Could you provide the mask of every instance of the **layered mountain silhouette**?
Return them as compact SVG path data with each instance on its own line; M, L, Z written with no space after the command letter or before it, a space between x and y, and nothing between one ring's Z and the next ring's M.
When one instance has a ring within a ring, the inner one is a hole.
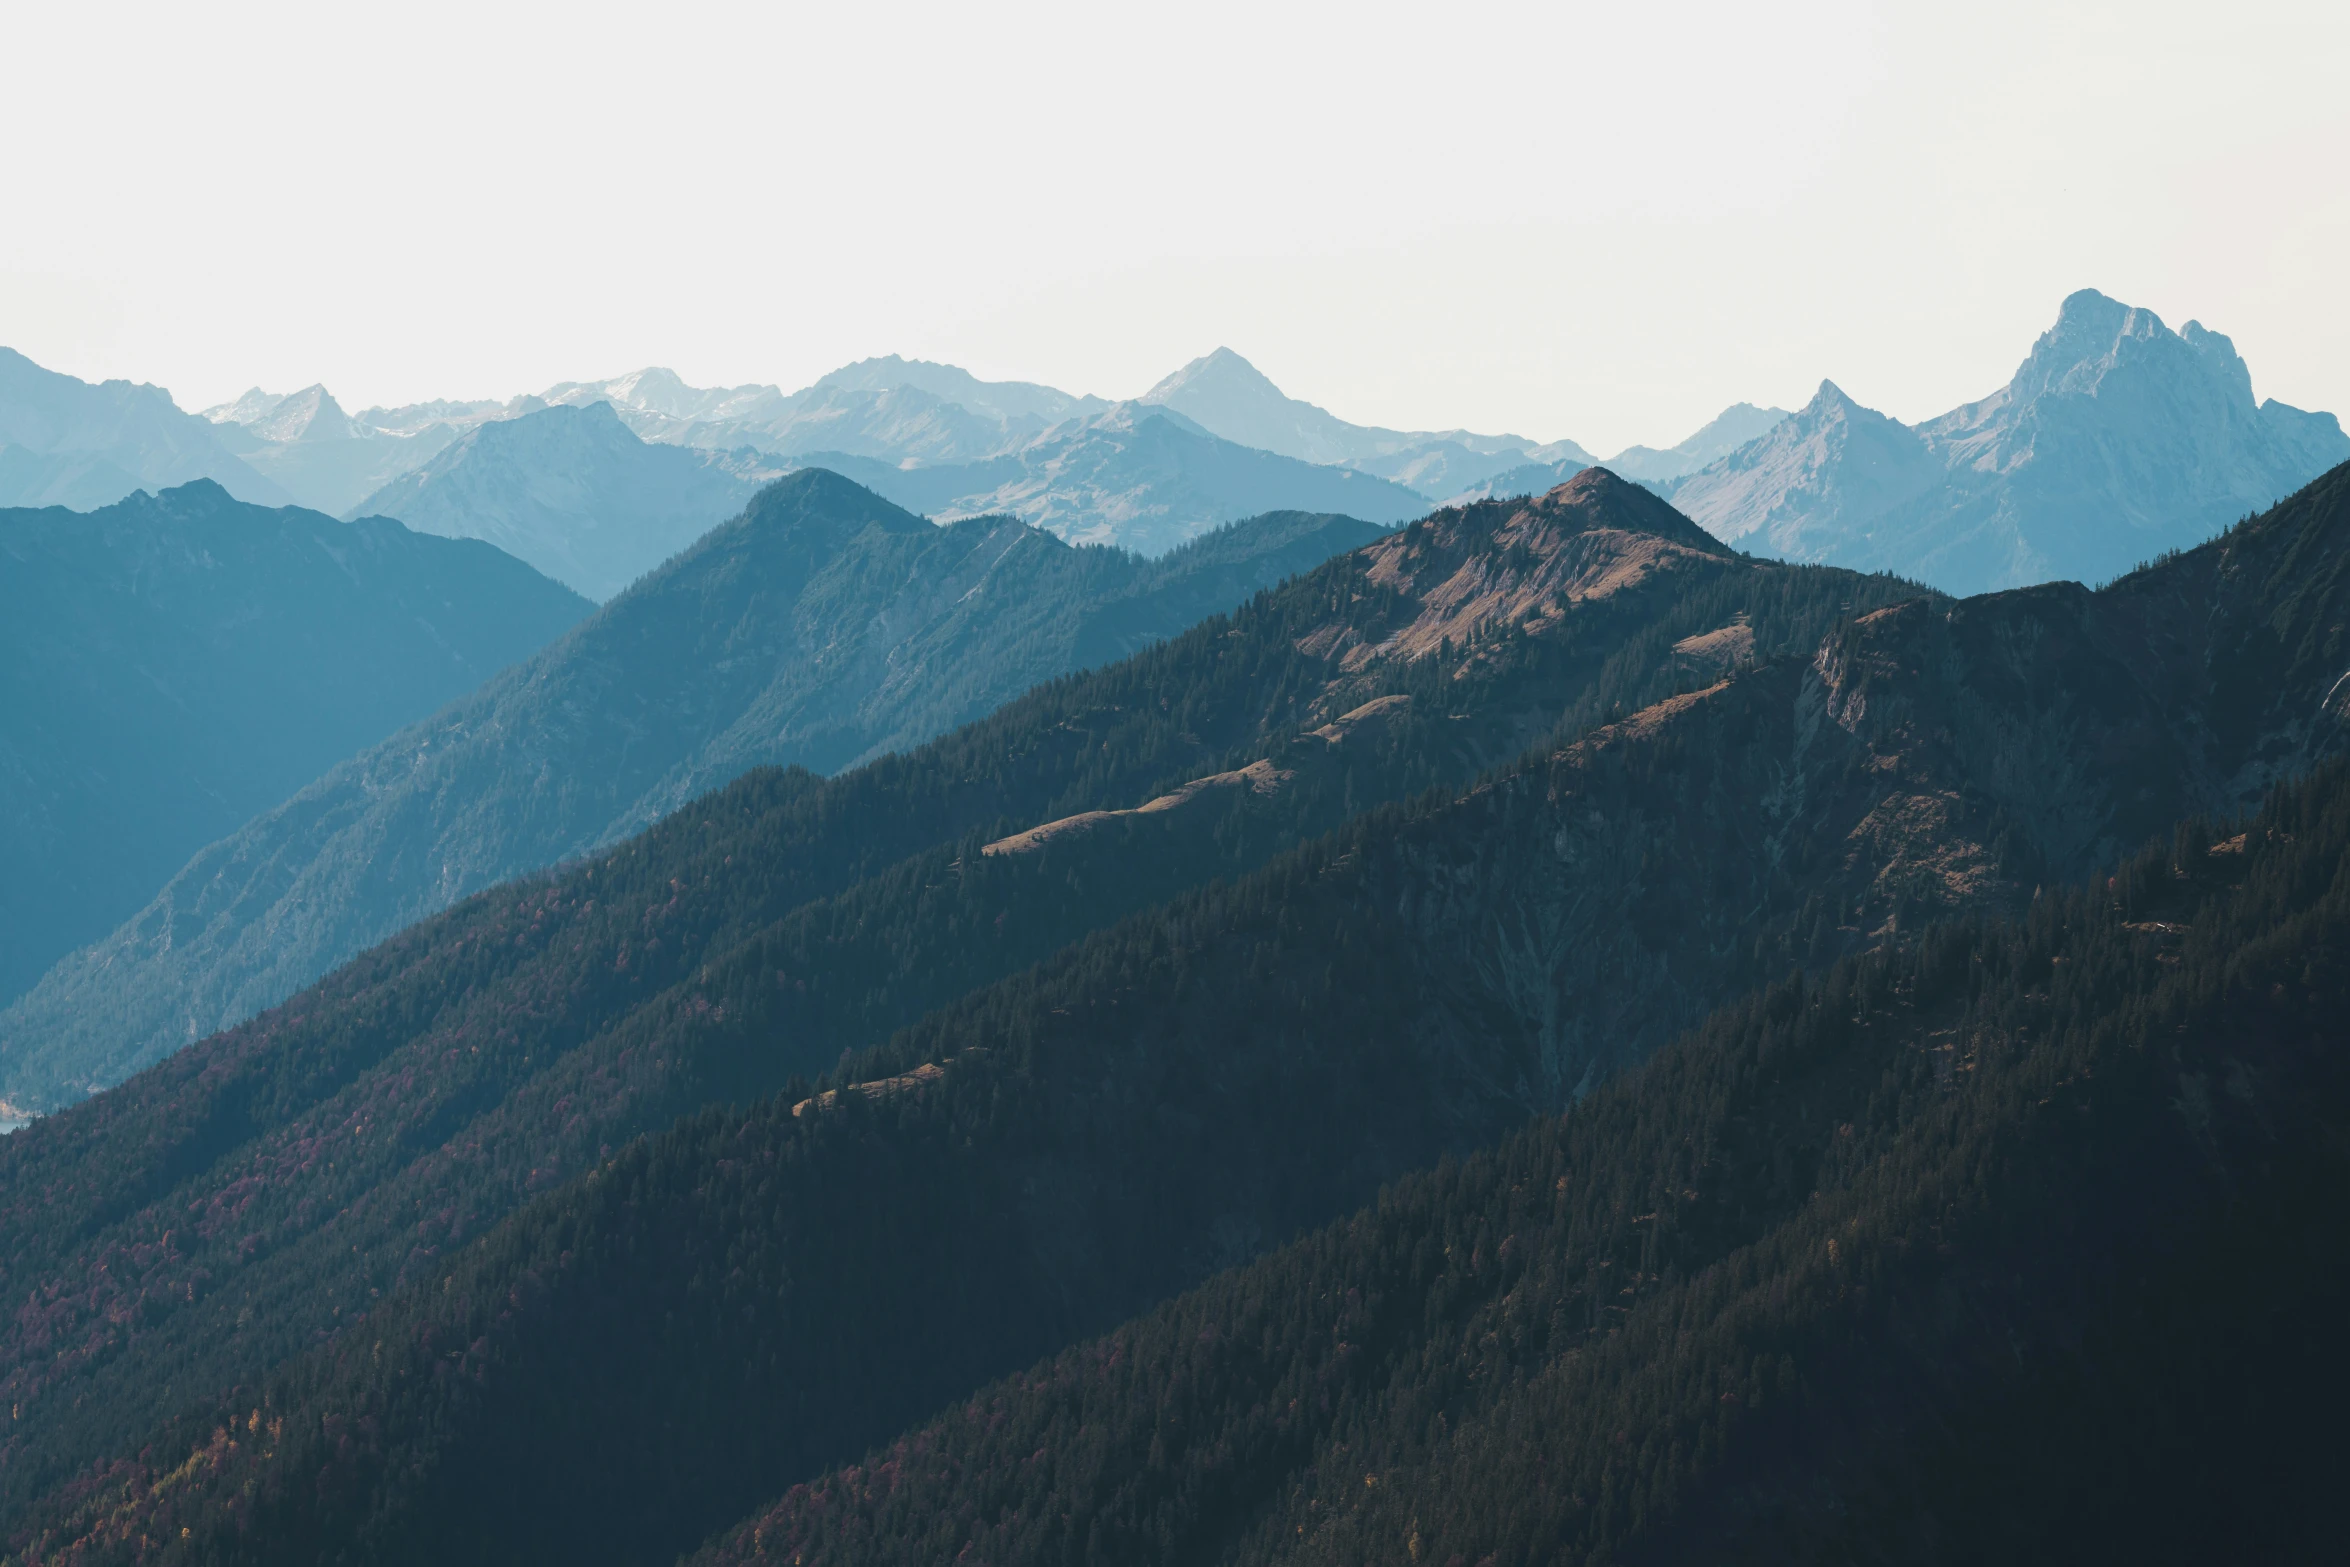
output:
M422 532L488 541L596 601L604 601L741 509L752 494L781 470L749 451L721 452L644 442L624 425L608 402L549 408L511 419L479 423L418 468L369 495L352 514L391 516Z
M0 996L15 997L58 957L127 918L194 850L284 799L341 757L374 743L557 637L590 609L580 598L491 547L422 536L380 518L350 525L313 512L247 505L206 479L80 514L61 508L0 512L0 843Z
M0 507L64 506L82 511L109 505L140 489L154 491L208 478L243 500L281 506L289 495L226 449L208 422L180 410L163 388L117 380L94 385L43 368L12 350L0 348Z
M1320 1498L1334 1560L1366 1516L1457 1550L1510 1521L1571 1544L1719 1518L1667 1510L1717 1467L1748 1407L1844 1411L1825 1432L1910 1433L1835 1449L1951 1476L1904 1375L1973 1352L2032 1374L2022 1345L2108 1331L2095 1290L2203 1277L2192 1247L2149 1274L2100 1250L2226 1196L2187 1150L2226 1150L2270 1216L2331 1142L2302 1135L2327 986L2340 809L2305 793L2241 838L2176 826L2183 814L2233 813L2342 750L2340 650L2350 607L2350 468L2212 542L2093 592L2068 583L1952 603L1884 578L1736 556L1643 489L1593 470L1539 501L1445 511L1124 664L1042 689L969 730L827 782L757 772L564 874L478 897L361 959L292 1003L0 1144L0 1256L26 1309L0 1335L0 1389L20 1411L0 1456L4 1526L43 1549L111 1560L158 1538L222 1560L639 1560L688 1550L747 1517L725 1550L816 1556L956 1544L983 1523L1011 1556L1032 1493L1065 1540L1215 1557L1302 1539ZM1218 1309L1081 1345L1185 1288L1368 1202L1384 1182L1581 1102L1559 1133L1427 1179L1244 1287L1264 1316ZM1520 1403L1502 1352L1601 1379L1589 1399ZM1621 1074L1727 1000L1782 985L1637 1080ZM1530 1430L1554 1451L1588 1486L1521 1474ZM1119 1390L1172 1392L1199 1447ZM2291 1284L2304 1233L2249 1253ZM1381 1456L1323 1493L1336 1442ZM1422 1393L1407 1365L1465 1379L1461 1402ZM1429 1510L1414 1520L1358 1511L1391 1490ZM870 1481L910 1503L869 1529ZM1054 1398L1090 1387L1085 1421L1060 1426ZM1063 1495L1055 1454L1098 1478Z
M271 1005L363 948L487 885L604 847L755 766L793 765L835 773L974 719L1040 681L1133 653L1382 532L1346 517L1292 513L1250 518L1152 564L1120 552L1072 547L1003 516L936 527L823 470L805 469L768 488L747 510L538 656L326 772L328 753L309 752L316 782L287 779L254 806L290 799L220 837L177 872L158 866L141 891L163 890L107 939L70 958L0 1019L0 1095L33 1107L65 1103ZM607 411L559 409L474 433L524 430L537 419L596 420L634 443ZM690 462L694 453L637 446Z
M25 826L0 905L12 954L81 939L0 1020L0 1146L0 1558L71 1563L884 1563L1442 1564L2322 1558L2341 1464L2350 1149L2350 445L2332 417L2260 402L2228 339L2082 292L1999 394L1911 427L1823 387L1797 414L1739 404L1670 450L1363 428L1295 400L1225 349L1122 404L890 357L789 392L643 372L524 396L345 412L321 385L182 416L161 391L0 368L0 480L75 496L135 485L100 511L2 511L0 814ZM240 503L210 479L146 495L135 477L211 450L260 485L373 487L442 532ZM599 610L483 538L531 552L609 599Z
M2070 297L2007 388L1913 429L1864 408L1828 382L1805 408L1752 443L1668 488L1676 503L1723 539L1783 557L1893 570L1963 593L2054 579L2104 581L2169 550L2190 547L2350 456L2350 444L2334 417L2255 400L2248 371L2228 339L2193 322L2174 334L2153 314L2086 289Z

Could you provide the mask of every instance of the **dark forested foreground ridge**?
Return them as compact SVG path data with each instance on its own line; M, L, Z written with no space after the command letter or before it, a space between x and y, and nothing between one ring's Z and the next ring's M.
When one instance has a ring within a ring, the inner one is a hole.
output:
M2015 926L1963 922L1752 996L1565 1116L1388 1190L1370 1210L991 1387L847 1467L797 1487L712 1543L703 1561L1131 1561L1980 1560L2104 1554L2191 1562L2313 1548L2344 1442L2330 1411L2350 1382L2341 1346L2350 1102L2350 780L2336 770L2226 837L2193 824L2084 889L2047 891ZM1072 1193L1037 1193L1066 1155L1028 1109L1061 1042L1031 1035L857 1093L702 1118L632 1150L463 1255L351 1335L52 1500L12 1544L22 1561L654 1560L762 1463L788 1470L959 1366L943 1326L973 1318L1007 1343L1050 1336L1028 1310L1054 1293L1040 1267L1096 1275L1137 1258L1038 1251L1033 1228L1069 1218ZM1171 1073L1164 1121L1193 1106ZM1269 1105L1253 1133L1307 1101Z
M291 1003L0 1144L0 1286L27 1306L0 1325L0 1522L80 1466L139 1441L161 1411L201 1405L332 1333L525 1202L702 1104L758 1098L1126 914L1218 876L1235 877L1370 806L1464 780L1555 729L1570 735L1714 674L1729 659L1815 644L1834 624L1908 590L1889 580L1739 561L1645 493L1601 474L1545 502L1448 512L1110 669L1053 684L947 739L824 782L803 773L758 772L580 868L478 897L374 950ZM1337 1213L1430 1144L1373 1152L1316 1207L1171 1257L1140 1296L1123 1284L1083 1310L1099 1326L1293 1228ZM1188 805L1054 838L1041 853L981 855L979 846L1096 808L1133 806L1230 773L1247 785L1195 790Z
M2084 890L2042 896L2018 925L1937 927L1916 944L1793 978L1723 1012L1633 1076L1486 1153L1395 1185L1368 1211L996 1385L853 1465L799 1488L704 1551L699 1563L1258 1563L1678 1561L2318 1560L2338 1544L2350 1354L2340 1335L2350 1271L2350 773L2336 767L2226 838L2193 824Z
M918 743L981 716L1043 680L1136 652L1385 531L1349 518L1284 512L1245 520L1152 563L1106 547L1078 549L1006 517L936 527L831 474L813 470L790 476L552 648L386 740L394 722L348 736L268 794L155 859L96 929L0 1019L0 1097L43 1111L74 1102L196 1039L254 1016L372 944L484 887L608 845L755 766L799 764L827 773ZM396 715L404 723L435 705L422 702ZM491 551L419 539L441 551Z
M0 510L0 1004L16 997L53 961L129 916L195 850L283 800L342 757L379 741L555 639L591 609L583 599L488 545L422 536L381 518L346 524L308 510L250 505L203 479L153 495L141 492L95 511Z
M1766 622L1677 618L1738 582L1787 582L1781 611L1858 580L1747 565L1652 532L1591 527L1623 487L1601 474L1538 506L1442 516L1130 665L1057 688L921 756L852 779L748 781L572 879L471 904L320 987L309 1006L214 1042L58 1121L78 1134L0 1153L15 1318L3 1392L24 1398L4 1478L11 1550L216 1560L642 1561L690 1549L758 1505L1006 1374L1370 1199L1383 1180L1521 1127L1753 984L1872 945L1896 954L1840 980L1857 1018L1951 955L1921 935L1936 917L2049 908L2118 841L2335 749L2331 689L2345 658L2342 474L2212 545L2094 594L2067 588L1874 612L1831 631L1810 657L1767 661L1458 787L1359 811L1461 763L1444 749L1574 678L1576 636L1613 614L1615 654L1571 691L1702 678L1685 662ZM1154 705L1070 734L1073 698L1178 691L1233 720L1215 788L1101 787L1165 764ZM1743 1175L1712 1186L1716 1249L1763 1245L1818 1180L1768 1126ZM771 1082L985 980L1009 972L835 1070L833 1093L701 1114L634 1148L622 1136ZM1881 1148L1876 1060L1786 1110L1825 1150ZM894 863L825 863L903 831L895 789L911 789L960 836ZM1342 819L1344 828L1224 884L1175 897L1014 973L1083 931ZM1627 1306L1699 1276L1697 1241L1640 1261ZM1614 583L1554 617L1527 577ZM1087 817L1155 794L1188 802L1152 813ZM2132 901L2115 919L2195 921ZM1362 1548L1409 1553L1406 1529Z

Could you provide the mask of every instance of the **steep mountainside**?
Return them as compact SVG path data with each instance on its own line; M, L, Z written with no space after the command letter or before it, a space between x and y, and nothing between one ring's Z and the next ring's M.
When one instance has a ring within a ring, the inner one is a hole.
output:
M2228 339L2193 322L2174 334L2154 315L2086 290L2069 297L2007 388L1911 430L1859 407L1826 382L1812 404L1758 441L1670 488L1675 502L1727 541L1754 541L1779 556L1898 571L1962 593L2061 578L2104 581L2168 550L2190 547L2350 457L2350 442L2332 416L2255 401L2248 370Z
M371 494L351 514L392 516L421 532L489 541L592 599L604 601L735 513L759 486L780 472L749 453L719 453L648 444L625 427L607 403L551 408L512 419L481 423L418 468Z
M367 946L485 886L605 846L755 766L796 765L833 773L971 721L1037 683L1159 642L1382 532L1354 519L1289 513L1249 520L1153 564L1108 550L1076 549L1004 517L937 528L821 470L803 470L761 495L748 511L536 658L345 762L201 851L117 931L68 958L0 1019L0 1095L25 1106L56 1107L276 1003ZM149 893L170 871L157 867L139 890Z
M589 606L495 549L420 536L384 520L348 525L315 513L253 507L202 481L82 514L59 509L0 511L0 918L0 997L14 998L57 958L128 917L195 849L285 798L339 757L373 743L561 634Z
M24 1499L145 1429L157 1408L251 1380L543 1190L702 1104L752 1101L1107 923L1217 877L1236 878L1369 806L1457 784L1554 728L1573 735L1751 655L1815 645L1828 628L1905 591L1893 582L1736 559L1645 493L1600 473L1539 504L1444 513L1117 666L1047 685L957 735L821 783L803 773L758 772L681 810L637 840L558 875L479 896L368 954L289 1004L0 1143L0 1286L38 1304L0 1328L0 1391L19 1415L0 1435L0 1531ZM1041 853L980 851L1026 827L1172 797L1183 803L1049 838ZM1129 1309L1137 1298L1122 1284L1085 1310ZM212 1224L183 1218L233 1188ZM1195 1254L1179 1245L1166 1260L1188 1281ZM1504 635L1505 614L1537 629Z
M944 520L983 515L1012 515L1074 543L1110 544L1155 556L1226 521L1268 510L1333 511L1391 524L1427 511L1426 499L1410 489L1354 470L1316 465L1218 439L1179 415L1125 403L1082 422L1064 424L1018 451L982 462L901 468L849 454L841 470L904 506ZM823 452L805 460L833 464L835 455Z
M1417 1293L1309 1277L1264 1318L1178 1315L999 1393L970 1416L1007 1443L934 1464L960 1423L838 1480L844 1513L800 1493L733 1543L885 1548L856 1511L899 1482L954 1509L907 1514L909 1552L1000 1518L955 1485L1058 1487L1057 1452L1081 1468L1035 1524L1070 1554L1191 1554L1221 1537L1351 1560L1410 1537L1376 1492L1413 1484L1448 1547L1523 1518L1527 1560L1656 1525L1758 1395L1853 1417L1853 1324L1875 1354L2019 1353L2011 1328L2068 1343L2105 1284L2131 1285L2137 1219L2193 1211L2214 1191L2178 1153L2213 1135L2262 1190L2328 1208L2276 1149L2322 1153L2307 1107L2340 1108L2339 1055L2273 1051L2338 1008L2342 784L2299 798L2216 858L2249 871L2243 900L2200 912L2166 890L2214 861L2192 830L2083 901L2062 892L2139 825L2340 749L2332 691L2350 655L2350 474L2098 596L2071 588L1892 607L1851 620L1811 655L1748 666L1490 776L1375 810L1257 872L1176 898L932 1014L809 1093L701 1116L610 1157L472 1246L472 1216L421 1188L376 1188L290 1284L281 1259L339 1198L342 1160L384 1161L361 1127L446 1127L437 1079L544 1047L501 1026L404 1045L408 1070L113 1232L98 1293L143 1336L201 1319L173 1303L192 1267L154 1232L213 1210L251 1256L210 1316L293 1347L279 1301L345 1299L367 1319L247 1385L199 1372L222 1392L116 1446L121 1459L12 1517L19 1539L129 1557L144 1537L191 1561L637 1561L666 1555L998 1376L1364 1201L1398 1173L1598 1092L1565 1126L1379 1212L1417 1226L1430 1203L1551 1203L1557 1229L1414 1230L1368 1254ZM688 963L658 1018L642 1013L536 1112L554 1121L671 1070L727 1080L838 1002L841 971L866 964L876 990L976 931L1020 932L1097 874L1126 884L1227 843L1343 766L1372 715L1363 708L1128 814L941 850L902 878L933 938L908 940L854 893ZM1295 587L1285 630L1340 678L1406 673L1400 741L1448 691L1501 690L1628 600L1834 578L1724 559L1673 513L1603 473L1536 507L1440 515ZM27 1474L108 1404L125 1348L88 1346L77 1168L146 1122L147 1078L93 1104L0 1176L68 1197L19 1221L5 1252L40 1319L10 1393L91 1365L69 1423L36 1395ZM1756 981L1873 945L1894 953L1782 991L1615 1095L1602 1080ZM1267 1380L1270 1430L1219 1403L1126 1405L1121 1390L1203 1362ZM288 1104L304 1060L381 1048L292 1018L236 1102ZM1940 1428L1862 1409L1848 1452L1942 1476ZM405 1287L358 1301L342 1247L387 1227L407 1242ZM583 880L505 909L499 928L565 945ZM1533 1415L1593 1467L1588 1485L1534 1484ZM1936 938L1931 916L2034 911L2021 939ZM1425 1375L1470 1403L1348 1408L1347 1388L1419 1390ZM456 1158L544 1172L502 1121ZM1961 1252L1991 1317L1928 1305ZM1483 1372L1558 1350L1559 1398ZM1774 1236L1838 1270L1771 1283ZM2024 1249L1972 1250L1976 1211L2021 1227ZM1703 1340L1741 1293L1784 1314ZM1447 1328L1483 1292L1530 1315ZM1280 1483L1226 1507L1213 1487L1267 1472ZM1885 1016L1912 1057L1870 1053ZM1423 1479L1404 1466L1419 1442L1445 1460Z
M211 478L241 500L282 506L289 496L226 449L206 421L181 411L162 388L116 380L94 385L42 368L15 351L0 347L0 507L63 506L86 511L111 504L142 488L152 491Z

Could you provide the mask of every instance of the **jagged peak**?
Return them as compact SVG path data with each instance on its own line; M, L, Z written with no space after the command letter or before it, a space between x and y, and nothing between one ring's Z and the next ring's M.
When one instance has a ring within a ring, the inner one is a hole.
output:
M2136 309L2094 288L2081 288L2068 295L2060 304L2057 320L2052 330L2058 333L2073 331L2114 331L2122 327L2136 313Z
M354 432L352 423L323 383L314 383L277 399L264 416L244 423L258 438L278 443L349 438Z
M1862 410L1862 406L1832 380L1823 378L1814 395L1799 412L1798 417L1832 411Z

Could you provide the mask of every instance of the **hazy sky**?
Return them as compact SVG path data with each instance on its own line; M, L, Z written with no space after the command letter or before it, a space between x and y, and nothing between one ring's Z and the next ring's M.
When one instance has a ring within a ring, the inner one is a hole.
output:
M2085 285L2234 335L2262 395L2350 413L2350 5L2322 4L1302 5L661 5L335 4L132 7L0 0L10 66L0 101L0 341L75 375L159 381L187 407L323 379L347 405L515 392L659 362L699 383L804 382L845 360L892 351L1109 396L1133 395L1182 361L1228 343L1295 394L1357 421L1572 437L1596 449L1676 440L1731 400L1799 404L1823 376L1905 420L1933 414L2001 384L2068 291Z

